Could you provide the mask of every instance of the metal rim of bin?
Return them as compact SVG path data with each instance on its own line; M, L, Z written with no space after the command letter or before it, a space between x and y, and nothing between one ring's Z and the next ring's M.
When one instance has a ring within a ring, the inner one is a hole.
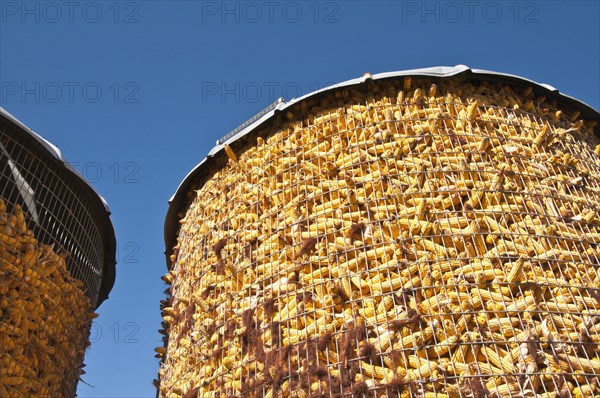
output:
M211 166L226 158L224 148L225 144L231 145L241 138L266 127L275 120L276 116L295 105L324 93L329 93L346 88L365 84L370 81L390 80L407 77L422 77L443 78L458 77L473 78L483 81L493 81L508 84L514 86L531 86L536 93L558 101L564 105L580 111L582 118L600 121L600 113L588 104L567 95L550 85L536 82L519 76L480 69L472 69L464 65L457 65L453 67L442 66L381 73L372 75L367 73L361 77L345 81L307 94L287 101L281 98L237 128L217 141L215 146L202 161L195 166L182 181L174 194L168 201L169 205L164 226L165 253L168 270L172 266L170 258L177 240L179 225L179 218L178 214L186 208L187 204L186 196L194 184L210 173ZM594 133L600 137L600 123L595 128Z
M11 135L20 141L17 145L24 145L42 162L42 167L46 167L53 173L61 176L62 182L72 187L73 195L79 192L86 197L81 200L90 216L88 223L93 223L99 232L99 240L103 246L100 252L103 258L103 263L98 265L100 269L100 283L96 292L89 292L88 296L93 300L95 295L94 307L98 308L104 300L106 300L114 284L116 275L116 239L113 225L110 218L110 210L106 201L64 158L59 148L54 145L36 133L0 106L0 129L11 139ZM44 243L49 244L62 242L53 242L40 240ZM2 156L11 154L2 152ZM14 161L9 157L9 161ZM57 220L59 224L61 220Z

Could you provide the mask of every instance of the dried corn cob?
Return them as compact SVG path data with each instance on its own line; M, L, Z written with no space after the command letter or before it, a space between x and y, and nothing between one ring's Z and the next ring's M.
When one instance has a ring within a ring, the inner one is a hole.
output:
M489 82L470 83L461 81L408 78L396 85L373 85L370 95L347 87L293 111L251 143L225 149L229 161L190 196L189 208L180 222L179 238L166 281L172 283L173 303L162 311L170 336L167 346L157 349L163 357L158 386L160 397L270 396L410 396L451 397L583 395L596 390L600 364L597 309L600 305L599 238L597 202L600 197L600 163L596 139L586 123L526 89L521 95L511 87Z
M73 396L80 375L85 348L89 345L90 324L94 314L89 298L84 294L82 282L69 275L64 258L54 252L52 247L39 243L27 228L23 212L17 204L10 212L0 198L0 392L0 396L13 398L36 397L64 397Z

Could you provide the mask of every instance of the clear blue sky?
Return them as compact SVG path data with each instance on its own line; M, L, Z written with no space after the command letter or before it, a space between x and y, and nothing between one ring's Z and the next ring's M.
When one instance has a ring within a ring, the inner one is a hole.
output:
M161 276L165 271L162 228L169 198L188 171L204 157L218 139L280 96L294 97L335 82L357 77L368 71L373 73L429 66L465 64L472 67L516 74L552 85L598 109L600 104L600 10L598 1L483 1L465 2L377 1L268 1L232 2L210 1L0 1L0 105L61 148L63 152L109 202L120 248L116 283L109 300L102 305L92 331L93 344L87 353L85 381L94 387L79 383L79 397L154 397L155 390L151 383L159 368L152 349L160 344L159 300L163 298Z

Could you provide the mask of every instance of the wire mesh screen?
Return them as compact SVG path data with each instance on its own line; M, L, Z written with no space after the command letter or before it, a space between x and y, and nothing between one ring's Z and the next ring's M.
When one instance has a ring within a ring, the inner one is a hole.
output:
M225 147L230 160L190 196L190 205L182 221L171 271L165 276L171 295L162 305L167 346L156 348L162 359L158 383L160 397L323 397L346 396L402 397L589 397L599 394L600 271L599 266L600 140L593 135L593 123L580 120L578 115L536 95L530 87L509 87L495 82L443 79L408 78L330 92L310 103L302 102L272 127L253 136L240 148Z
M0 122L0 392L0 396L12 398L31 397L74 397L81 370L85 348L89 345L88 339L93 311L100 289L105 248L98 225L98 215L90 209L89 193L78 187L71 177L56 171L55 159L32 142L33 138L25 134L12 124Z

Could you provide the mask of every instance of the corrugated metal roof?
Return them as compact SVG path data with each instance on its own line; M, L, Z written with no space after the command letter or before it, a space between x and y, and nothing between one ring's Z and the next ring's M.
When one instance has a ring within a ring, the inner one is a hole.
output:
M110 214L110 209L107 202L79 172L70 166L64 158L60 149L24 124L2 107L0 107L0 115L1 115L10 120L33 138L44 146L52 156L59 160L74 174L97 195L106 210L106 212Z
M529 85L549 98L555 99L567 106L580 110L582 117L595 120L600 120L600 113L585 103L563 93L551 85L540 83L515 75L479 69L472 69L464 65L457 65L452 67L441 66L381 73L372 75L367 73L361 77L349 80L317 90L300 97L287 101L281 98L230 133L221 138L204 159L186 175L174 194L169 200L169 207L165 221L164 234L166 249L167 264L169 265L169 257L176 242L179 223L177 214L181 211L186 202L185 197L191 186L214 159L222 154L225 144L230 144L258 129L278 113L297 103L327 91L333 91L362 84L369 80L382 80L408 76L421 77L436 77L440 78L465 75L484 80L494 80L516 85Z

